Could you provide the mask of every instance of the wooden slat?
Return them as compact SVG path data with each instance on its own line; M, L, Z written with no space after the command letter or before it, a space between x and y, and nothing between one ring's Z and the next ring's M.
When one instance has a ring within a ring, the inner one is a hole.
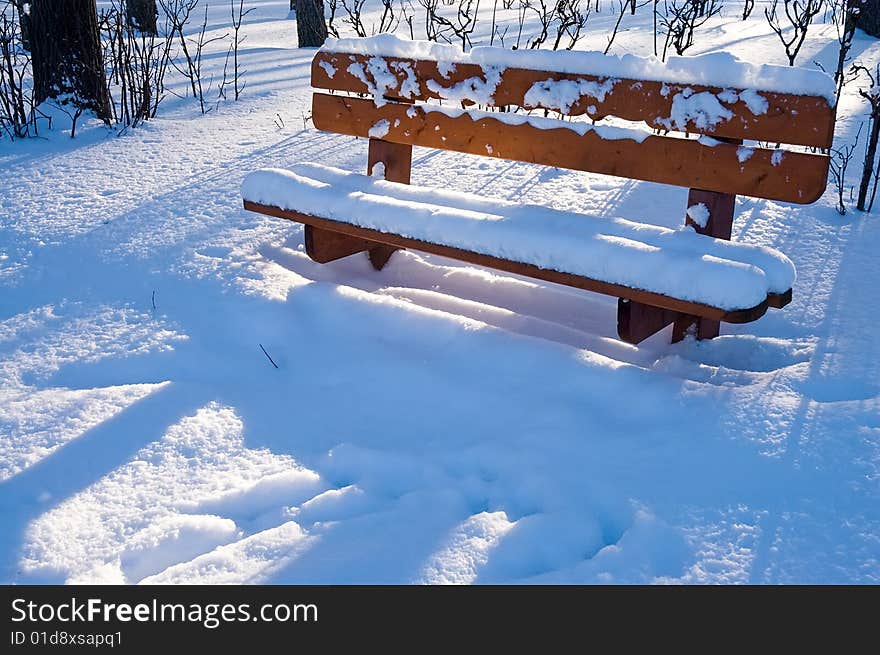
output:
M660 294L553 270L545 269L527 263L512 261L493 256L379 231L350 224L244 200L244 208L250 211L291 220L323 230L333 231L352 237L385 244L394 248L403 248L429 253L532 278L635 301L685 314L734 323L744 323L756 320L764 314L772 302L768 299L754 307L731 311L670 297Z
M828 156L786 151L775 166L772 161L774 150L754 149L748 159L740 163L735 145L720 143L714 146L704 145L693 139L649 136L640 143L630 139L605 140L592 131L582 136L567 128L541 129L528 124L510 125L490 116L474 119L467 113L454 117L419 106L389 102L377 108L372 100L314 93L312 117L317 129L365 138L381 120L388 120L388 130L381 135L382 141L421 146L599 173L668 184L804 204L815 202L827 186Z
M692 121L683 126L673 126L675 130L725 137L828 148L832 145L835 110L824 97L758 91L767 103L766 112L755 115L745 101L738 99L733 102L718 100L733 116L710 127L702 128ZM482 66L460 62L446 78L439 71L436 62L418 60L318 52L312 63L312 87L357 93L374 93L376 81L367 63L379 64L384 73L381 78L397 78L393 88L382 87L377 91L387 96L412 100L438 99L449 96L444 90L473 78L486 80ZM627 79L619 79L603 99L584 94L568 111L569 116L586 114L595 119L614 116L633 121L642 121L655 128L668 128L674 97L689 88L694 94L707 92L728 99L734 98L721 87ZM550 80L586 81L601 84L608 79L595 76L511 68L503 71L500 82L494 90L492 106L514 105L528 107L524 97L534 84ZM352 64L362 67L370 85L348 70Z

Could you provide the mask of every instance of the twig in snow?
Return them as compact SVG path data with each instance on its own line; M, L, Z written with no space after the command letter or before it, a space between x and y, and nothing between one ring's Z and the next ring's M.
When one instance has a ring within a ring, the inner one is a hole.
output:
M262 345L263 344L259 344L259 346L265 355L274 367L274 368L278 369L279 367L278 366L266 350Z

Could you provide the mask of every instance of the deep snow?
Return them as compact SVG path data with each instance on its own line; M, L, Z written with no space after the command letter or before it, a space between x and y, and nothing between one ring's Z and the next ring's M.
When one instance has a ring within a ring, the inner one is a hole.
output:
M615 301L413 253L397 253L380 274L361 256L321 266L305 257L300 226L241 210L239 188L247 172L311 161L364 173L366 142L317 132L303 121L309 110L308 70L313 51L295 49L296 21L286 20L287 2L266 0L247 19L243 58L248 84L241 102L224 102L203 118L191 100L168 99L158 119L119 138L92 123L73 141L59 130L28 142L0 141L0 574L3 582L880 582L880 340L875 329L880 298L880 220L867 214L836 215L831 190L812 207L738 198L734 239L781 250L799 270L792 305L745 326L724 325L721 339L670 345L665 333L635 348L615 339ZM684 220L686 190L483 158L416 149L412 179L416 184L679 228ZM743 25L734 2L702 31L693 54L725 50L748 61L784 64L782 48L757 14ZM626 17L612 52L645 55L651 50L650 15ZM799 61L833 65L837 46L831 24L812 30ZM839 103L838 139L852 139L865 112L853 86ZM584 48L601 50L616 16L607 10L591 18ZM867 65L880 59L879 43L859 33L852 53ZM225 33L228 8L218 3L210 17L212 35ZM226 47L218 44L204 65L220 71Z

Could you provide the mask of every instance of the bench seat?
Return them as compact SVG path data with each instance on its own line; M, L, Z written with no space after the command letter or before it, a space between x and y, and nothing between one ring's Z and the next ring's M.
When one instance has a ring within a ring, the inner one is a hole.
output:
M321 165L303 162L290 170L262 169L248 174L241 191L246 209L297 221L317 230L367 242L437 254L705 318L737 323L755 320L770 307L783 307L790 299L796 268L784 254L770 248L712 238L686 228L676 230L614 218L598 217L468 194L392 182Z

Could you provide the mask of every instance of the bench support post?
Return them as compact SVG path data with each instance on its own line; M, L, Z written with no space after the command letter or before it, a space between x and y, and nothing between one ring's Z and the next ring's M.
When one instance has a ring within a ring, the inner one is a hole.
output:
M703 204L708 209L709 217L704 227L699 225L686 215L686 224L692 226L698 233L725 240L731 240L736 195L695 189L690 189L687 204L688 209L698 204ZM683 339L690 325L695 323L697 328L697 340L710 339L718 336L720 332L720 322L709 319L682 315L676 322L671 342L675 343Z
M697 340L710 339L718 336L720 332L720 322L713 320L670 311L636 302L619 299L618 312L618 331L620 338L630 343L638 343L673 323L672 343L676 343L684 339L689 328L695 324ZM687 209L702 203L708 209L709 217L705 225L701 226L696 223L686 214L685 222L701 234L725 240L731 240L736 195L691 188L688 195ZM718 139L729 143L743 143L737 139Z
M384 166L384 179L388 181L405 184L410 184L412 156L412 146L387 142L378 139L370 138L368 155L367 174L373 175L375 166L380 163ZM389 246L378 244L369 249L370 262L376 270L381 270L397 249Z
M323 264L361 252L367 252L372 266L381 271L397 248L306 225L305 230L305 246L306 252L312 260ZM410 183L412 147L387 142L370 138L369 143L368 166L367 174L372 174L375 165L381 163L385 166L385 180L406 184Z

